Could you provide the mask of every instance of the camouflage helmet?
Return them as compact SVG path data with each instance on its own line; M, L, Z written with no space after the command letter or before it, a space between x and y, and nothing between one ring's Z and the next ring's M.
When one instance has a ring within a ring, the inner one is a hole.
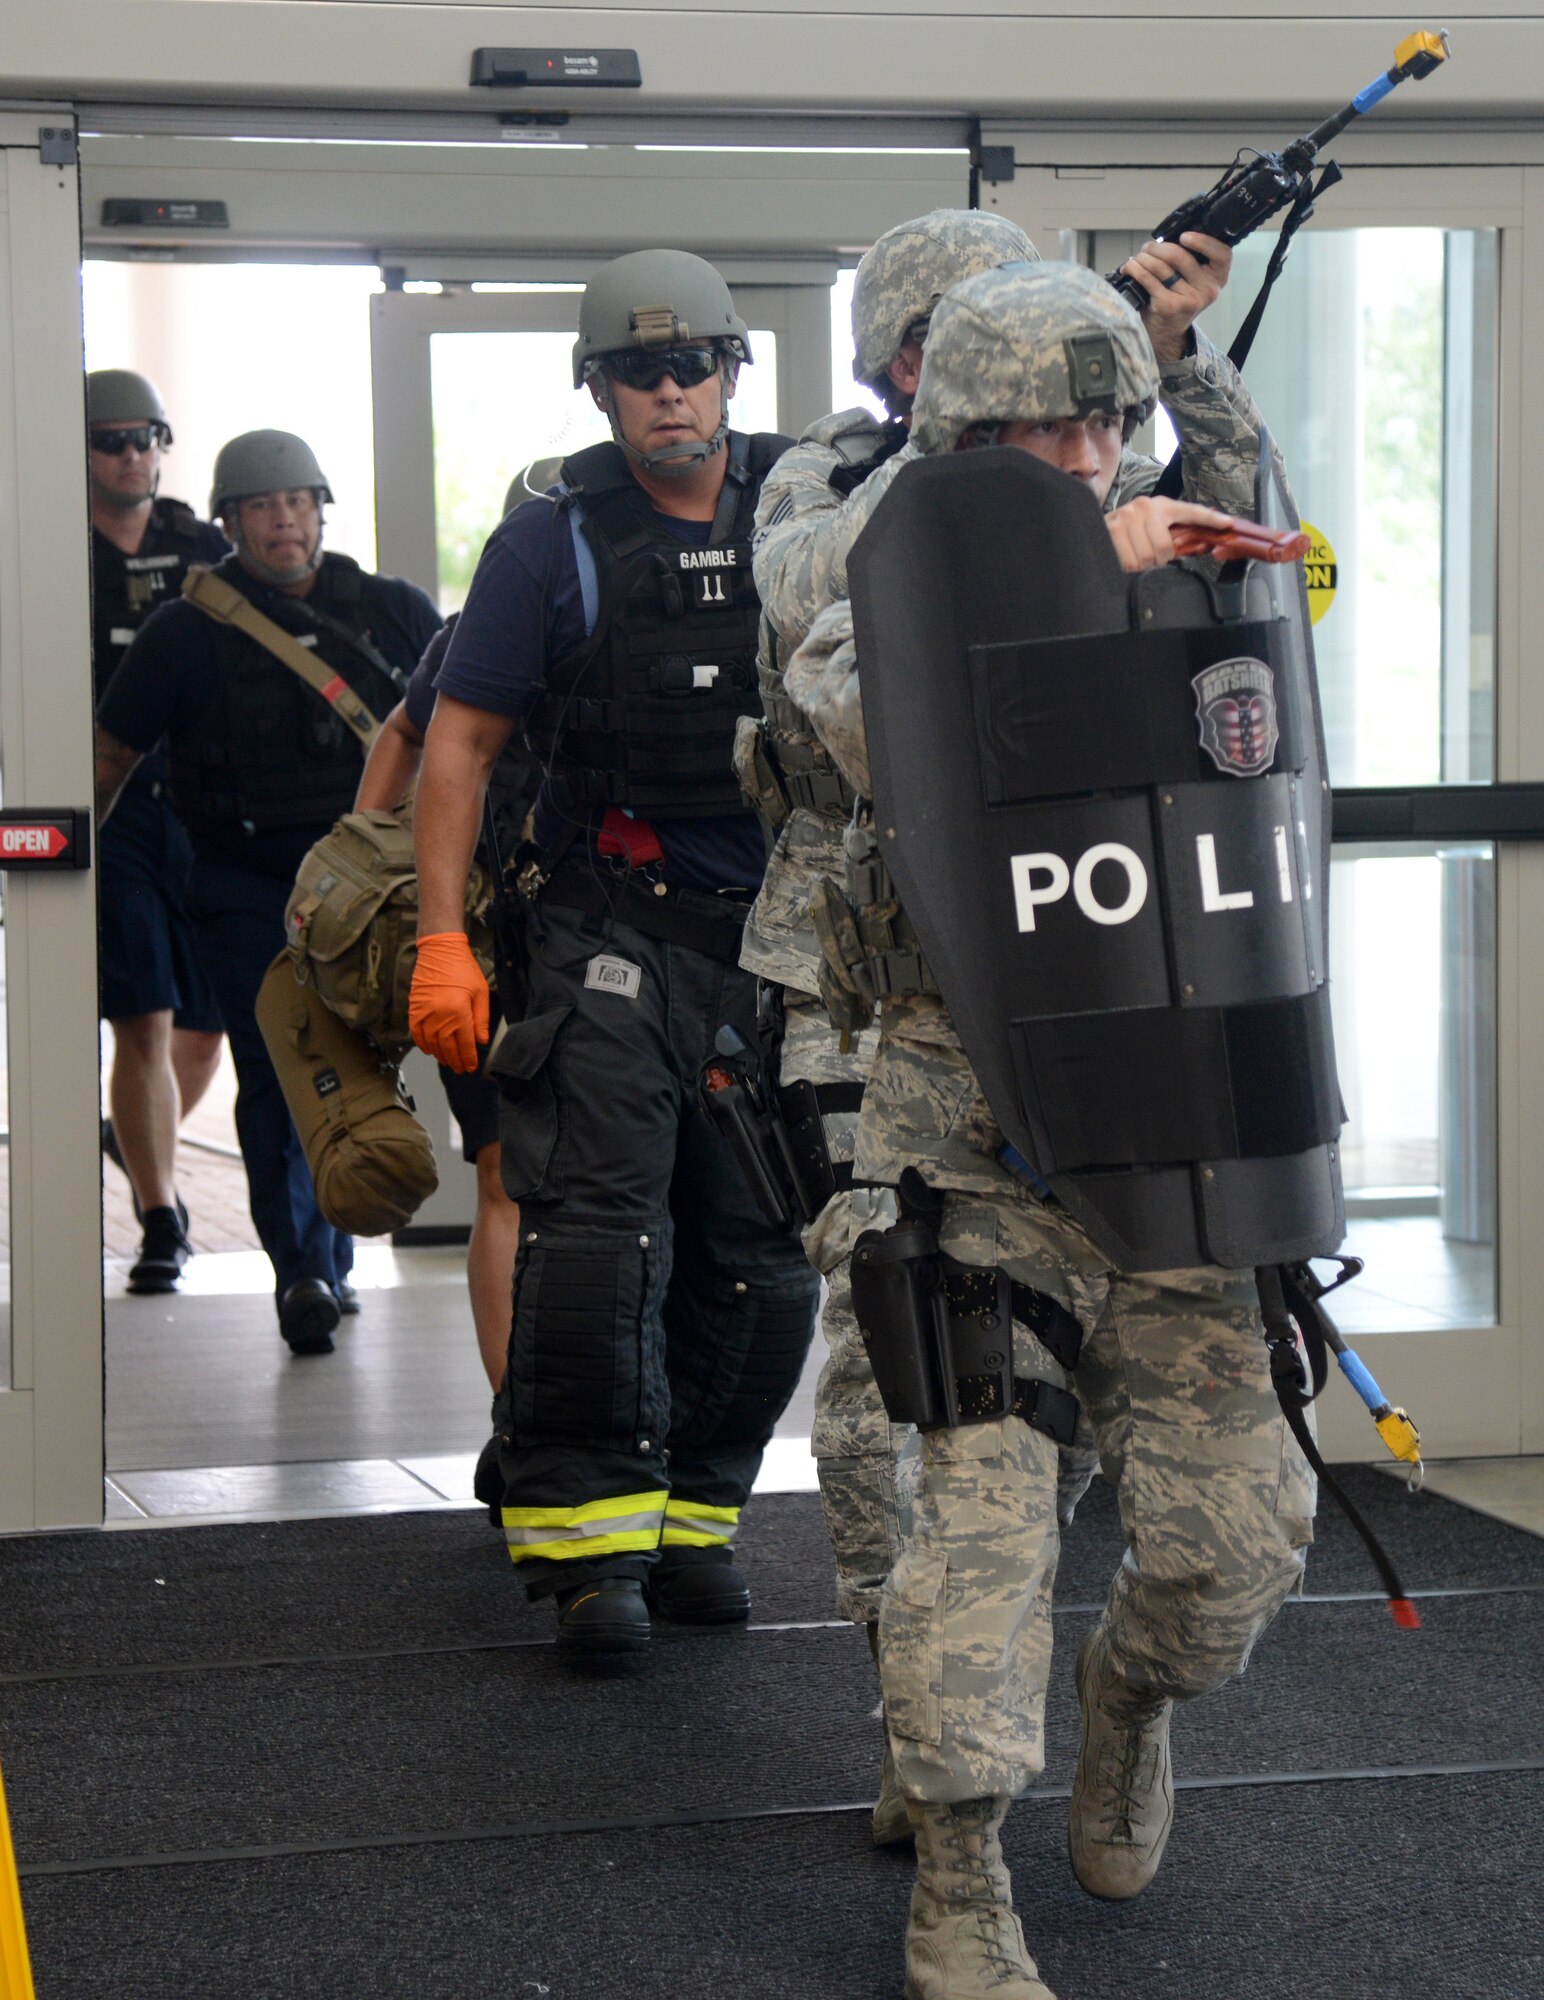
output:
M215 462L210 499L210 517L228 514L231 504L253 495L307 488L315 490L320 501L330 503L334 498L312 448L298 435L274 429L259 429L242 434L222 445Z
M979 273L953 288L934 313L913 410L911 439L923 453L949 452L971 425L1087 417L1102 409L1125 415L1127 435L1153 411L1158 389L1158 365L1139 317L1105 280L1083 266L1060 263L1015 264Z
M964 278L1009 261L1037 261L1039 252L1019 225L990 212L939 208L892 228L877 240L858 265L852 299L855 380L876 384L896 357L916 322L927 317L943 294Z
M115 368L92 371L87 377L87 416L89 426L122 426L146 423L158 425L164 434L163 442L168 445L174 440L160 393L148 378L132 370Z
M588 279L580 309L578 335L572 354L574 387L579 388L608 352L711 341L723 344L739 361L752 361L748 329L736 311L727 284L712 264L690 253L669 249L649 249L624 255L603 266Z

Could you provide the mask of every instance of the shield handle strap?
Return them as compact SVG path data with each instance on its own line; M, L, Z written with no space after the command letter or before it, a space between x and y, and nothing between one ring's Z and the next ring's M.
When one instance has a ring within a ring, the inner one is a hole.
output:
M1332 1494L1367 1549L1380 1576L1395 1623L1405 1629L1418 1629L1420 1620L1392 1562L1370 1525L1324 1462L1304 1413L1328 1373L1322 1308L1295 1285L1293 1291L1312 1378L1307 1374L1298 1341L1299 1326L1288 1309L1282 1265L1256 1267L1255 1275L1263 1318L1273 1386L1288 1426L1317 1478Z

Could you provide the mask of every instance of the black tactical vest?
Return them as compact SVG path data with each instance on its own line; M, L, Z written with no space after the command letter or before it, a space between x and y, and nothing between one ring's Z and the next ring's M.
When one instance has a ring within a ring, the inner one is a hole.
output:
M198 519L187 505L175 500L156 500L139 551L127 556L96 529L92 535L92 657L94 694L99 701L135 633L155 609L178 598L188 568L199 563L217 563L229 550L224 537L214 526Z
M658 525L646 495L614 442L592 447L565 461L561 476L569 492L561 506L582 505L584 536L595 557L599 586L598 616L583 646L549 668L547 682L526 723L530 746L551 770L552 797L563 811L618 805L648 820L721 816L746 810L731 764L736 720L759 711L755 667L760 606L751 569L751 530L762 479L791 441L775 434L730 434L728 477L737 492L732 521L704 547L684 545Z
M235 822L257 829L329 824L352 807L364 756L358 739L318 694L270 652L235 628L207 620L207 638L214 655L216 690L197 720L167 738L173 807L186 822ZM267 590L230 556L215 572L346 679L378 720L383 720L401 697L405 677L382 657L369 638L364 572L348 557L327 553L311 596L301 600Z

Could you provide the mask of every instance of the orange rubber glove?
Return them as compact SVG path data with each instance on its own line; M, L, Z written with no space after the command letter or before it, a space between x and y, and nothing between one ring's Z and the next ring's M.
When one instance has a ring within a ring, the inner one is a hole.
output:
M487 1044L490 1032L489 987L462 931L429 935L418 940L417 957L409 998L409 1027L415 1045L441 1063L460 1073L473 1073L479 1065L478 1043Z

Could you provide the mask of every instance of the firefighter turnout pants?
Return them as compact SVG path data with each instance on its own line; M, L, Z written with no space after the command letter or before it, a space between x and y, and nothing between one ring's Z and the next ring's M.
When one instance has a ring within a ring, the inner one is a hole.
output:
M642 1575L661 1549L698 1549L706 1559L730 1549L766 1445L799 1380L813 1331L819 1284L795 1233L776 1231L759 1210L729 1147L696 1103L695 1076L720 1024L731 1023L749 1043L756 1035L756 980L735 965L741 906L672 892L672 906L722 931L724 956L643 933L626 922L562 903L560 877L530 917L529 989L524 1018L510 1027L488 1065L501 1093L502 1179L523 1212L504 1407L503 1519L509 1550L533 1598L605 1575Z

